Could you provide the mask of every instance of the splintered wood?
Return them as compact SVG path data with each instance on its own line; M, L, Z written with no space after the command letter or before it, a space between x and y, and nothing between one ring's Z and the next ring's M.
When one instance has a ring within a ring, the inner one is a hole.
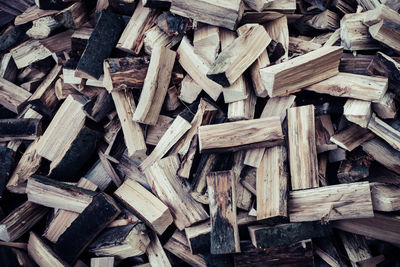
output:
M112 267L233 266L237 267L280 266L399 266L400 258L397 252L400 242L400 102L400 0L21 0L0 2L0 266Z

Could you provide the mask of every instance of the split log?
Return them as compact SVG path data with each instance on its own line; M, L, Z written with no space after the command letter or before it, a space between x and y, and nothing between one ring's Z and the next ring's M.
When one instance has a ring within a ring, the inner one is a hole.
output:
M37 264L40 266L49 266L64 267L68 266L63 260L59 258L45 242L33 232L30 232L27 251L28 249L28 254L35 262Z
M389 81L389 90L393 91L396 95L400 95L400 91L397 89L400 84L400 77L399 79L400 71L400 64L392 58L388 56L381 52L378 52L372 60L367 67L367 73L370 75L380 75L386 77L388 77Z
M331 143L330 139L331 137L334 133L334 131L330 115L328 114L326 115L320 115L315 117L315 137L317 153L322 153L328 151L333 150L337 148L336 144Z
M146 135L146 144L154 146L156 146L160 140L172 123L174 119L168 116L162 115L160 115L156 124L152 126L148 127Z
M4 54L0 62L0 78L4 78L4 79L13 83L15 80L16 79L18 70L11 53L7 53L5 54Z
M313 51L318 49L322 47L320 44L310 41L305 40L297 37L289 37L289 51L292 51L290 52L302 55Z
M398 150L396 150L384 141L378 138L371 139L373 140L365 142L361 145L364 151L370 155L378 162L384 166L388 169L396 173L400 174L400 154Z
M328 264L331 266L346 266L349 264L345 261L344 256L341 251L339 253L337 244L331 239L333 238L317 238L319 239L314 239L315 249L315 254L317 255Z
M381 118L384 119L393 119L396 117L398 109L397 103L394 101L395 95L394 93L390 92L386 92L381 99L377 102L372 104L373 111Z
M187 103L192 104L198 97L202 90L202 87L201 87L187 74L182 81L179 95L179 99ZM216 85L220 87L220 90L219 95L222 90L221 86L215 83Z
M80 27L79 29L75 30L71 37L71 57L74 58L79 59L84 51L87 45L89 39L94 29L85 27Z
M280 62L288 59L289 49L289 32L287 19L286 15L267 23L264 26L267 32L273 41L274 40L276 42L281 44L284 50L284 55L279 57L276 61L271 59L272 62L276 62L274 61Z
M38 40L29 40L10 50L16 65L19 70L33 63L47 58L52 56L52 52L47 48Z
M400 151L400 132L392 127L388 124L379 118L377 117L375 113L373 113L370 120L368 124L368 129L384 140L389 144L395 149Z
M353 267L357 267L361 261L366 260L372 258L371 252L368 246L364 237L362 236L357 235L341 231L340 230L339 235L348 256L350 260L350 262Z
M51 16L56 14L60 11L54 10L44 10L39 8L39 7L35 5L28 8L21 14L15 17L14 23L17 27L19 25L28 24L27 23L45 16Z
M347 154L346 160L340 162L339 168L337 172L337 177L340 183L350 183L364 179L369 176L369 169L373 160L373 158L361 150L355 150Z
M378 211L388 212L400 210L400 198L398 197L400 192L400 185L383 183L377 182L373 182L375 183L370 183L371 189L371 193L373 208Z
M341 72L357 74L362 75L368 75L367 69L374 57L374 56L370 55L366 55L358 54L354 55L351 53L343 53L341 59L341 61L339 67L339 71ZM381 75L379 76L383 76L385 75ZM375 74L378 75L380 74Z
M12 83L5 79L0 77L0 104L2 105L9 110L15 113L20 113L24 106L26 101L31 97L31 93L30 93L24 89Z
M190 249L193 254L201 254L201 253L205 254L210 253L210 246L211 239L210 234L212 229L210 220L209 220L202 223L192 226L185 228L185 233Z
M352 99L348 99L345 104L344 106L344 110L343 114L346 118L348 120L364 128L367 128L369 122L372 114L371 106L371 102L359 100Z
M22 119L0 119L0 141L23 140L35 140L41 133L41 119L26 119L20 118Z
M51 33L61 26L54 18L50 16L46 16L33 21L33 25L26 33L30 38L35 39L43 39L49 37Z
M399 46L400 38L400 26L395 24L394 26L393 23L394 22L384 19L380 21L380 22L369 27L369 32L374 39L386 45L391 48L398 53L400 52L400 44Z
M89 2L76 2L74 3L70 6L61 11L57 14L54 17L54 19L65 27L68 28L73 29L77 29L81 27L82 25L88 21L89 17L87 13L90 13L88 12L92 7L92 1L87 1Z
M114 262L114 257L100 257L96 258L91 258L90 265L92 267L113 267L115 263Z
M146 253L149 259L149 263L153 266L159 266L172 267L172 266L166 254L158 237L155 233L150 233L149 235L150 239L150 243L147 248Z
M351 151L362 144L363 143L370 140L374 138L375 135L372 133L367 129L361 127L355 124L352 124L351 126L334 134L330 139L333 143L337 144L340 147L349 151Z
M228 104L228 108L227 117L229 121L248 120L254 119L255 111L255 107L257 99L257 98L247 81L246 81L245 85L246 89L246 93L248 96L246 99L233 102L232 102Z
M220 49L220 28L215 26L205 25L195 30L194 35L193 44L195 53L201 56L211 65L214 61Z
M163 46L170 49L180 42L183 36L180 35L176 36L169 36L165 33L157 26L153 26L153 27L145 32L144 37L144 50L146 54L151 55L152 50L154 46L159 45Z

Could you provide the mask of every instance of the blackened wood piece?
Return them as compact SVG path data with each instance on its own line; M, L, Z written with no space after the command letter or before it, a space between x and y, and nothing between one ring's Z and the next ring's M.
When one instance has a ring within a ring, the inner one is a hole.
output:
M101 88L98 89L100 89L97 94L90 99L85 105L84 103L83 109L86 115L93 120L97 122L99 122L107 116L114 108L114 106L113 101L111 96L105 89Z
M173 14L170 12L164 12L157 18L156 22L157 26L164 32L169 36L174 36L178 35L185 34L190 20L187 18L182 17L178 15Z
M1 146L0 147L0 197L4 196L3 195L4 190L6 186L6 181L7 181L13 167L14 163L13 152L11 149Z
M369 75L379 75L383 76L388 77L389 81L389 90L392 90L396 95L400 95L400 65L397 61L381 52L378 52L370 63L366 70Z
M36 5L41 9L44 10L61 10L66 8L72 3L61 0L35 0Z
M26 24L15 26L9 26L0 36L0 51L3 51L8 49L27 39L28 38L26 34L24 33L32 26L31 22Z
M23 118L19 119L4 119L0 120L0 141L21 140L33 140L41 134L41 126L40 119L26 119Z
M19 262L17 259L16 255L11 247L4 246L0 246L0 261L3 267L9 267L20 266Z
M341 162L338 170L337 177L340 183L348 183L355 182L368 177L369 175L369 169L372 162L373 158L365 153L361 150L357 150L347 153L346 160Z
M285 55L285 50L282 44L282 43L271 40L270 44L267 47L268 56L271 63L276 61L284 55Z
M154 8L161 9L169 9L171 5L172 0L142 0L144 7Z
M65 261L71 264L76 260L83 251L106 226L116 218L121 211L113 199L104 193L101 193L96 196L88 206L75 220L71 225L59 238L54 247L54 251Z
M115 46L124 28L125 24L121 16L112 13L108 11L102 11L96 26L88 41L88 44L77 66L77 73L75 74L82 78L99 79L103 72L103 61L110 55L112 50Z

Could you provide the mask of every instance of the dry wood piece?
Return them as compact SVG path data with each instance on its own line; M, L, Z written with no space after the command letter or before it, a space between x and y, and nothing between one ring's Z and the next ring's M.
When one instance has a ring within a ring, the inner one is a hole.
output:
M399 78L400 70L400 64L392 58L388 56L381 52L378 52L373 59L368 62L370 62L367 68L367 74L372 75L379 75L384 76L389 78L389 90L393 91L397 95L399 95L399 90L397 89L400 84L400 76Z
M152 51L151 59L138 104L133 115L133 120L145 124L152 125L156 124L168 89L171 78L172 70L175 60L176 53L164 47L156 46Z
M357 235L341 231L339 233L342 242L349 258L352 266L356 267L359 266L360 262L368 259L372 258L371 252L370 251L366 243L365 237Z
M0 119L0 141L23 140L35 140L37 136L41 134L41 119L25 119Z
M320 44L310 41L305 40L297 37L289 37L289 49L292 53L296 53L303 54L316 50L322 47Z
M33 39L43 39L49 36L52 32L53 31L61 26L54 18L50 16L46 16L33 21L33 25L26 33L27 35Z
M372 140L365 142L361 145L364 151L370 155L378 162L390 170L400 174L400 153L384 141L377 138L372 139Z
M35 262L37 264L40 266L49 266L64 267L69 266L55 254L48 245L46 245L44 241L39 238L34 232L30 232L30 233L27 250L29 255Z
M248 83L247 82L245 83L246 89L246 93L248 96L246 99L233 102L229 103L228 105L228 109L227 116L229 121L248 120L253 119L255 114L255 107L257 100L257 98L253 91L250 87Z
M75 2L70 6L61 11L57 14L54 17L55 20L66 27L66 28L77 29L85 23L89 18L87 12L89 8L90 4L91 3L79 2Z
M373 113L370 120L368 124L368 129L384 140L389 144L395 149L400 151L400 132L395 129L385 122L379 118Z
M377 102L381 100L385 94L388 87L388 79L383 77L374 77L341 72L334 76L318 83L312 85L305 88L305 90L308 90L323 94L329 94L333 96L345 97L367 101Z
M13 58L10 52L6 54L4 54L0 62L0 77L5 79L11 82L14 82L16 77L17 77L17 72L18 70L16 66Z
M174 36L174 35L170 36L165 33L157 26L153 26L153 27L145 32L144 43L144 50L146 54L151 55L152 50L154 46L159 45L163 46L167 48L171 48L181 41L181 40L183 36L181 35Z
M170 126L172 123L174 119L168 116L162 115L161 114L158 118L156 125L148 127L146 135L146 144L156 146L161 138Z
M179 99L187 103L192 104L197 98L203 89L190 77L190 75L186 75L182 81L180 90L179 95ZM220 92L219 93L223 90L220 88ZM215 83L219 87L221 86Z
M26 201L21 205L13 211L5 218L0 222L0 239L7 242L12 242L16 240L28 231L32 227L41 219L46 215L49 210L48 208L44 207L28 201Z
M175 14L185 17L190 18L196 21L203 22L212 25L227 28L231 30L235 29L241 18L244 10L244 6L241 0L236 0L232 1L228 0L224 0L219 2L213 2L210 0L193 1L193 0L188 1L182 0L173 0L171 6L170 11Z
M205 25L195 30L194 35L193 44L195 53L201 56L211 65L214 61L220 49L220 28L215 26Z
M116 46L117 48L129 53L137 55L140 51L143 45L145 32L151 28L154 24L156 20L158 15L158 10L144 7L141 0L137 6L130 20L125 29L122 33Z
M261 54L266 48L271 41L271 39L265 29L261 26L254 26L237 38L220 53L208 72L206 76L225 87L232 85L244 72Z
M400 34L399 25L393 25L393 22L385 19L384 19L380 21L380 22L369 27L369 32L374 39L388 46L398 53L400 52Z
M194 254L206 253L210 251L210 246L211 238L210 240L211 227L212 229L210 220L209 220L202 223L189 227L185 228L185 234L187 238L190 248L191 252Z
M159 266L172 267L172 266L166 254L158 237L155 233L150 233L152 234L149 234L150 239L150 243L147 248L146 253L149 259L151 266Z
M210 202L211 234L211 254L225 254L229 253L240 252L240 244L238 228L236 217L236 190L235 185L236 179L233 171L224 171L220 172L212 172L207 175L207 179L208 191Z
M287 60L288 59L289 47L289 32L287 18L286 16L283 16L265 24L264 26L265 28L272 40L279 43L283 46L284 51L284 55L278 59L272 61L277 61L279 62L283 60Z
M316 145L317 153L322 153L328 151L333 150L337 148L336 144L331 143L330 139L331 137L334 133L334 131L330 115L321 115L315 117L315 133Z
M0 77L0 104L4 106L6 108L14 112L15 113L20 113L22 110L26 101L31 97L31 93L16 85L3 78Z
M289 217L291 222L318 221L327 222L333 220L340 220L354 218L368 218L374 216L370 190L368 182L358 182L356 183L344 184L328 186L304 190L291 191L289 195L288 205L289 211Z
M52 52L47 48L38 40L29 40L14 48L10 51L17 67L20 69L40 60L46 59L48 57L52 56Z
M60 11L54 10L43 10L38 7L38 6L35 5L28 8L21 14L15 17L14 24L17 25L21 25L46 16L50 16L55 14L59 12Z
M361 127L355 124L353 124L347 128L335 133L330 139L333 143L337 144L340 147L349 151L351 151L362 144L363 143L370 140L374 138L375 135L372 133L367 129Z
M377 102L372 104L373 111L381 118L384 119L393 119L396 117L398 109L397 104L394 100L395 96L395 94L391 92L386 92L382 98Z
M371 104L371 102L359 100L352 99L348 99L345 104L344 106L344 110L343 114L346 118L348 120L364 128L367 128L369 122L372 115Z
M113 267L114 265L114 257L99 257L97 258L91 258L90 265L90 267Z
M315 130L314 107L313 105L307 105L307 106L288 108L288 127L289 149L290 170L291 176L291 184L293 190L311 188L319 186L318 181L318 173L317 154L315 136Z
M256 147L269 147L283 143L283 138L282 129L279 117L271 117L269 118L256 119L245 121L239 121L220 124L200 126L199 131L199 145L200 153L205 153L219 151L231 151L244 150ZM224 138L227 136L232 136L228 139Z
M391 184L376 182L370 184L371 188L371 192L372 202L374 210L388 212L400 210L400 200L399 196L400 190L400 186L395 184Z
M172 216L167 206L145 188L137 182L128 178L114 193L116 197L124 203L127 207L131 209L152 229L160 236L172 222L173 220Z
M279 96L293 92L305 87L329 78L337 74L340 58L343 48L341 47L331 46L333 47L324 47L282 63L267 67L260 70L260 75L264 82L264 85L270 97ZM318 75L315 75L315 69L319 70Z

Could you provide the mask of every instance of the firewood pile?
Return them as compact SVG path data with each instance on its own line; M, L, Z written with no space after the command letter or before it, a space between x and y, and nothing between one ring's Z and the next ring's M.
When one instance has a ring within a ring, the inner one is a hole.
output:
M400 121L398 114L400 92L400 0L41 0L1 0L0 8L0 266L90 266L94 267L155 266L396 266L400 264Z

